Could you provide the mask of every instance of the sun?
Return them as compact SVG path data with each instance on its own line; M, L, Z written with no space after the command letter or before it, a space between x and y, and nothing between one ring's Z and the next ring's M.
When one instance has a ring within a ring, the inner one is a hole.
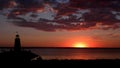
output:
M75 43L73 46L73 47L78 48L86 48L88 46L84 43Z

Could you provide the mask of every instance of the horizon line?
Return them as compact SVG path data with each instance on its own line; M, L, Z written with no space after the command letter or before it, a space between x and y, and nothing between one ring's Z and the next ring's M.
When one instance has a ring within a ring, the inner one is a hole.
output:
M77 47L79 48L75 47L20 47L24 49L25 48L37 48L50 49L48 48L57 49L120 49L120 47L87 47L83 48ZM13 47L0 47L1 48L15 48Z

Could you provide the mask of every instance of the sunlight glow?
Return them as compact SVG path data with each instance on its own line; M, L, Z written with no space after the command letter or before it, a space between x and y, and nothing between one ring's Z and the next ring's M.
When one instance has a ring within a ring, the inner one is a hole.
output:
M75 43L73 46L73 47L78 48L86 48L88 46L84 43Z

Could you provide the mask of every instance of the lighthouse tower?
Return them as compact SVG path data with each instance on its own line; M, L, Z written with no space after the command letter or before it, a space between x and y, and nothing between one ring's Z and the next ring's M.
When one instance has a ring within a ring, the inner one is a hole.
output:
M18 32L16 32L16 36L14 44L14 51L16 52L20 52L21 50L21 44Z

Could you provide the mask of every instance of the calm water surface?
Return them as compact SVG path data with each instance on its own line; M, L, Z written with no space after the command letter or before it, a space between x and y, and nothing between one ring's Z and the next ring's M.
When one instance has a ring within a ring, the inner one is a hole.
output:
M84 60L93 59L120 59L120 49L31 49L31 51L39 55L44 59L86 59Z
M34 53L38 54L40 56L44 59L86 59L84 60L93 59L120 59L120 49L76 49L72 48L74 49L64 48L66 49L62 48L25 48L26 50L30 50ZM9 50L7 49L0 49L1 50Z

